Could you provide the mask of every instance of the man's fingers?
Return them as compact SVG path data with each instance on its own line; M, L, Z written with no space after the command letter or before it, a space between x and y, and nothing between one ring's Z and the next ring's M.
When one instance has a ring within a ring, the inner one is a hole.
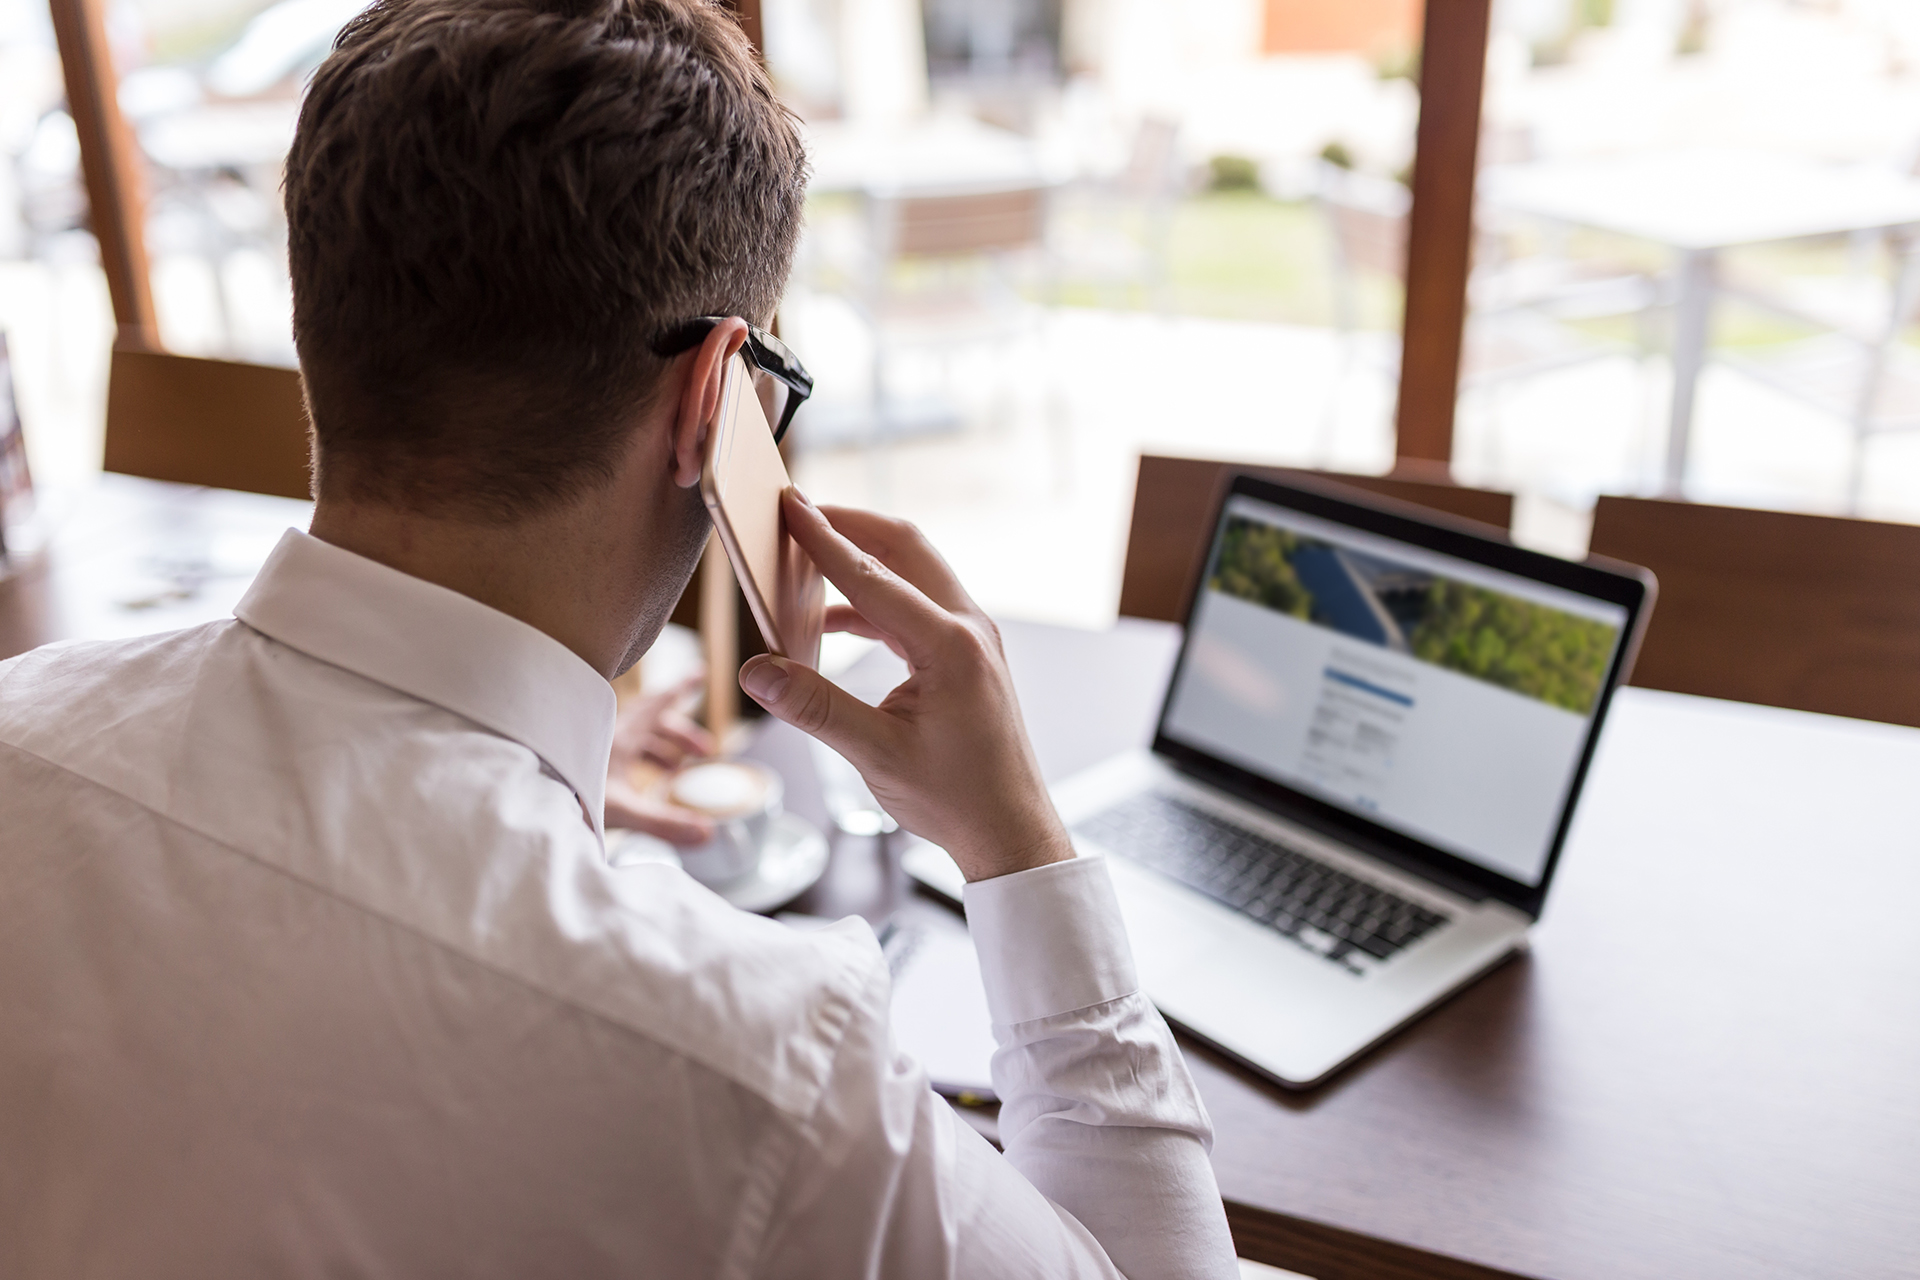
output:
M849 605L837 604L826 607L823 619L823 630L833 632L845 632L873 639L885 639L885 633L869 621L856 609Z
M897 656L904 660L906 656L895 639L869 621L849 605L833 605L825 611L823 626L824 632L844 632L883 642Z
M715 742L711 733L705 728L684 714L676 711L664 715L657 729L657 735L680 750L682 754L696 756L711 756L715 750Z
M739 677L742 689L772 715L821 740L861 769L892 751L890 718L841 689L810 668L770 655L758 655L744 664Z
M701 845L713 837L712 824L689 811L641 795L624 786L609 787L605 805L606 826L636 830L683 848Z
M874 557L948 611L967 612L976 610L972 600L941 555L912 524L865 510L831 505L819 508L833 528L862 550Z
M830 582L835 584L859 613L894 640L915 666L927 665L941 639L956 625L950 613L884 564L877 557L863 551L834 528L824 515L791 487L782 495L788 531Z

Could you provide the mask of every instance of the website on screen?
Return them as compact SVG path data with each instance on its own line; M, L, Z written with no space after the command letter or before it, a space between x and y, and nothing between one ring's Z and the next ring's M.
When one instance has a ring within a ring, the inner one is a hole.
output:
M1524 883L1538 884L1558 819L1628 614L1623 608L1235 495L1212 553L1165 725L1169 736L1276 781L1320 797Z

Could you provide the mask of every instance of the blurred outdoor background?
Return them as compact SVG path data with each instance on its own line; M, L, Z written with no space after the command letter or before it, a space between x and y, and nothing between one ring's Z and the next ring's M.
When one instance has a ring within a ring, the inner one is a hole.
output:
M1146 451L1384 472L1392 463L1404 231L1419 98L1421 12L1417 0L764 0L765 49L776 82L811 136L814 176L808 226L779 326L820 384L795 426L797 480L816 498L907 513L935 538L985 605L1003 615L1099 626L1113 618L1136 455ZM1486 77L1476 238L1454 468L1460 480L1519 492L1518 538L1579 555L1594 495L1661 491L1676 375L1696 391L1684 492L1706 501L1920 521L1920 409L1911 236L1885 230L1887 209L1920 199L1920 7L1912 0L1496 0ZM109 11L121 103L146 156L151 274L164 344L177 352L292 363L278 178L304 81L360 0L120 0ZM0 0L0 311L37 482L52 494L83 488L98 468L111 321L44 0ZM1676 316L1710 314L1703 349L1675 351Z

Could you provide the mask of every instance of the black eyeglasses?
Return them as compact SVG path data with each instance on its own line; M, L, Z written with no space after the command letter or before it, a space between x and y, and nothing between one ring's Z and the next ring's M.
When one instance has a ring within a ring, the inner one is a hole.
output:
M753 383L777 444L783 439L799 406L811 395L814 380L786 345L768 331L749 325L747 338L741 352L754 374ZM697 347L726 316L702 316L678 324L656 339L652 348L656 356L673 357Z

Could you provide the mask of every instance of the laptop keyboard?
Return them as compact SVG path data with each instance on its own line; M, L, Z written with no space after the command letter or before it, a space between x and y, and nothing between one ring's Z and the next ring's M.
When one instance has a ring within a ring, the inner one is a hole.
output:
M1196 806L1168 796L1149 792L1136 795L1080 823L1074 830L1116 852L1191 887L1269 926L1326 958L1352 970L1355 951L1383 961L1451 919L1334 868L1298 849L1236 826Z

